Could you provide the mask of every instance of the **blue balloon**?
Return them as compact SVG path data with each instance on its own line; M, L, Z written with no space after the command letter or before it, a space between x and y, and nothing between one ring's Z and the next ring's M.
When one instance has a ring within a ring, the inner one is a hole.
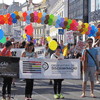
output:
M28 20L30 20L30 15L29 15L25 18Z
M18 20L14 18L13 21L13 23L16 23L17 21Z
M95 31L95 26L94 25L91 26L93 31L94 29Z
M57 19L56 23L59 24L61 23L61 20L59 19Z
M93 33L93 37L96 37L96 32L94 35Z
M36 40L35 39L33 40L34 44L36 44Z
M44 11L43 13L43 17L45 17L47 15Z
M57 24L54 26L57 28L60 26Z
M30 20L26 20L26 23L29 24L30 24Z
M57 16L59 20L60 18L61 20L61 16L60 15Z
M42 21L41 24L44 24L44 21Z
M0 40L4 37L4 33L2 29L0 29Z
M30 42L31 36L30 35L26 35L29 42Z
M95 27L95 33L99 32L98 31L97 27L96 29Z
M88 37L91 37L92 35L93 34L89 34Z
M16 16L15 13L12 13L11 16L13 18L17 17Z
M41 20L43 21L47 18L44 17L42 17Z
M27 11L27 15L30 15L31 13L31 11Z

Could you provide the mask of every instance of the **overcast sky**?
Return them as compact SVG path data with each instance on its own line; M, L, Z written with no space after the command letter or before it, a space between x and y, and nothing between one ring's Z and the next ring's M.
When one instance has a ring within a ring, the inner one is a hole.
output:
M0 1L1 4L3 2L9 5L12 4L13 0L1 0ZM25 3L27 1L25 0L14 0L16 2ZM33 0L33 3L38 3L42 1L43 0Z

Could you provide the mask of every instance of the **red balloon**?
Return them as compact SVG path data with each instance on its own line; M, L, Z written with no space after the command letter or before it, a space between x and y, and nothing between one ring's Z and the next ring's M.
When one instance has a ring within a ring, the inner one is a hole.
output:
M6 22L4 20L0 20L0 24L4 25L3 24Z
M9 18L11 16L10 13L7 13L7 18Z
M13 20L11 16L10 18L9 16L8 21L12 21Z
M23 22L26 21L26 17L25 16Z
M28 24L25 28L25 33L28 35L34 34L33 33L34 30L31 23L29 26Z
M26 17L27 16L27 12L24 12L23 15L23 17Z
M14 23L12 21L8 21L8 24L11 25Z
M4 16L2 15L0 15L0 20L3 20Z
M75 23L77 21L73 20L72 19L72 23Z

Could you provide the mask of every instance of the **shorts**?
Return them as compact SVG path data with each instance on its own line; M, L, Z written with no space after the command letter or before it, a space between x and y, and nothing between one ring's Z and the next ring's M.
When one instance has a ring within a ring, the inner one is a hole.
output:
M90 77L90 81L94 81L95 79L95 67L89 67L88 65L87 70L83 76L83 82L87 82L88 81L88 77Z

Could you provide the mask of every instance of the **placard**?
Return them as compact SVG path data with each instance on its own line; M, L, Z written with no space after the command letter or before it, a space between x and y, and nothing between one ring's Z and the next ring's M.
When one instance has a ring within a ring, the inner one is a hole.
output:
M78 41L78 42L75 47L75 48L74 52L75 51L82 53L83 49L85 48L86 42Z
M74 43L73 31L70 31L66 33L66 43Z
M66 78L75 79L80 79L80 60L78 59L66 59L62 60L50 59L39 59L25 58L21 58L20 63L20 78L36 79L68 79Z

